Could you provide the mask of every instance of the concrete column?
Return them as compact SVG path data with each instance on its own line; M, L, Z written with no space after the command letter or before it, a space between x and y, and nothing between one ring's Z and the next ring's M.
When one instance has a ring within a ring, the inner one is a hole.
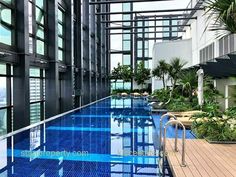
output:
M65 15L65 22L66 30L65 35L66 33L65 40L65 63L67 67L65 74L64 72L63 75L63 81L61 97L61 103L62 107L61 108L61 112L65 112L69 110L73 109L74 99L73 94L75 93L73 92L74 86L74 73L73 75L74 69L74 25L73 21L74 15L74 6L73 1L75 0L66 0L65 2L67 7Z
M14 105L13 114L13 130L16 130L24 127L30 125L30 106L29 83L29 65L30 61L29 56L29 40L28 17L28 0L22 0L16 3L16 35L17 37L16 44L19 54L20 52L19 59L19 63L18 65L14 65L13 70L13 76L14 74L13 80L14 84L13 91L13 101Z
M46 118L52 117L53 116L59 113L59 73L58 52L58 31L57 27L58 23L57 17L58 19L57 8L58 10L58 5L57 1L53 0L48 0L48 16L47 14L48 20L48 52L49 68L45 71L46 77L46 87L45 91L46 99L45 103L46 109Z

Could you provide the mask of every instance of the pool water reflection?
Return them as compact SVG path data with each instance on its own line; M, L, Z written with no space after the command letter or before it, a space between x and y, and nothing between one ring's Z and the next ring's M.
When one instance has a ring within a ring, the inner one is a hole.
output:
M40 177L58 177L56 176L80 177L84 176L89 177L158 177L158 157L154 145L154 141L158 140L156 137L156 130L146 101L142 99L124 99L108 98L94 104L54 120L17 134L9 138L0 140L0 177L8 176L21 177L35 176Z

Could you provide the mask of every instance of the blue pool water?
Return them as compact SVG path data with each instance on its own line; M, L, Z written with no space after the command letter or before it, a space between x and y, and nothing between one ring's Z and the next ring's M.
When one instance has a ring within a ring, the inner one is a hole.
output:
M154 120L150 114L150 109L145 100L141 99L122 99L108 98L94 104L46 123L17 134L11 137L0 140L0 177L63 177L143 177L154 177L158 176L158 155L155 153L158 139L156 135L158 130L154 127L158 124L159 115L155 115ZM167 136L172 137L171 127ZM191 138L190 133L187 137Z

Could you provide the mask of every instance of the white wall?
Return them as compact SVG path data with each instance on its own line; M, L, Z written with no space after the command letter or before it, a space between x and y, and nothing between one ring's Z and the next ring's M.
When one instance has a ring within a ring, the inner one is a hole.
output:
M187 67L192 65L192 40L190 39L185 39L187 40L170 41L166 42L156 43L153 48L153 54L152 69L153 69L157 66L158 62L159 61L163 59L168 63L173 58L178 57L187 62L186 68ZM153 92L154 90L163 88L162 82L159 80L155 78L152 78L152 88Z

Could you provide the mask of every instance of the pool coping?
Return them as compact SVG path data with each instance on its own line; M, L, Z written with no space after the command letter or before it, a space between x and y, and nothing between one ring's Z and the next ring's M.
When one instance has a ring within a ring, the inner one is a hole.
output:
M20 129L14 131L2 136L0 136L0 141L7 138L15 135L22 132L38 126L42 124L44 124L51 121L63 116L64 116L78 110L82 109L91 105L95 103L106 99L110 97L111 97L111 95L106 97L105 97L98 100L94 101L90 103L79 107L71 110L54 116L44 120L30 125Z

